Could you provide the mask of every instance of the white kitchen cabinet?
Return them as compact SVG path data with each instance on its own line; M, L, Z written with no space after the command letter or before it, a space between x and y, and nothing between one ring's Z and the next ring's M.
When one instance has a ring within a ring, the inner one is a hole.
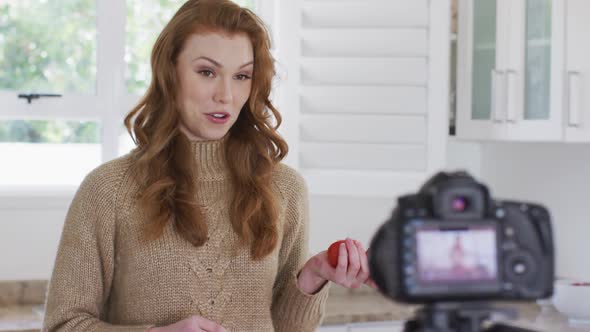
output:
M333 326L322 326L317 329L316 328L316 332L349 332L348 329L349 328L345 325L335 325Z
M349 332L403 332L403 322L393 321L391 322L375 322L365 323L351 324L350 327Z
M590 44L588 40L587 34L590 29L590 1L586 0L566 0L566 59L565 98L565 113L564 115L566 139L568 141L577 142L581 141L590 142Z
M459 11L457 97L457 137L472 139L532 141L559 141L563 139L563 103L564 23L564 0L459 0Z
M380 321L378 322L354 323L344 325L322 326L317 329L316 328L316 332L402 332L404 321Z

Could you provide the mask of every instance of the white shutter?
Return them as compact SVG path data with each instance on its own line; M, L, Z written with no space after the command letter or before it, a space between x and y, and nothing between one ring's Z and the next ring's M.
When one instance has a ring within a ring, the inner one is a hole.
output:
M446 0L280 0L278 4L277 46L280 78L277 93L278 105L284 119L281 131L291 147L286 162L299 170L305 178L310 191L310 253L324 250L332 241L350 236L368 245L375 230L389 214L399 195L416 191L423 181L445 165L448 124L450 2Z
M299 0L280 2L279 62L287 72L281 84L281 109L285 119L283 132L292 148L288 161L302 172L306 178L312 194L330 195L395 197L401 193L414 190L431 173L444 166L445 143L447 134L448 56L450 5L448 0Z

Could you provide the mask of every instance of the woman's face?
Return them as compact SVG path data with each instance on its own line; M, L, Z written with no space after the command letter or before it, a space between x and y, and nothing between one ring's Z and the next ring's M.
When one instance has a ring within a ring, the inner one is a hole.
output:
M184 47L177 60L176 69L180 85L179 98L181 113L181 130L191 141L200 140L215 140L224 137L237 119L243 106L248 99L250 94L254 67L253 62L254 57L252 43L246 34L227 35L215 32L191 35L185 42Z

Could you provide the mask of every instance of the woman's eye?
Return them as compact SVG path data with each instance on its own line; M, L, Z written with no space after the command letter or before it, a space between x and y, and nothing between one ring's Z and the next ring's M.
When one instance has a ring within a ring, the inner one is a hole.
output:
M212 71L208 70L200 70L202 71L198 71L198 73L206 77L213 77L214 75L214 73Z
M235 77L239 80L246 80L250 79L250 76L244 74L240 74Z

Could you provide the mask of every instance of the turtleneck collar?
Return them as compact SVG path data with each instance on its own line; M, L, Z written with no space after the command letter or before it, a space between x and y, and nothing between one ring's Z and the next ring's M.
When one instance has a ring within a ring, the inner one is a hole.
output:
M197 169L197 180L219 180L226 179L229 175L229 169L225 157L225 149L227 142L227 136L226 136L218 140L194 141L190 142Z

